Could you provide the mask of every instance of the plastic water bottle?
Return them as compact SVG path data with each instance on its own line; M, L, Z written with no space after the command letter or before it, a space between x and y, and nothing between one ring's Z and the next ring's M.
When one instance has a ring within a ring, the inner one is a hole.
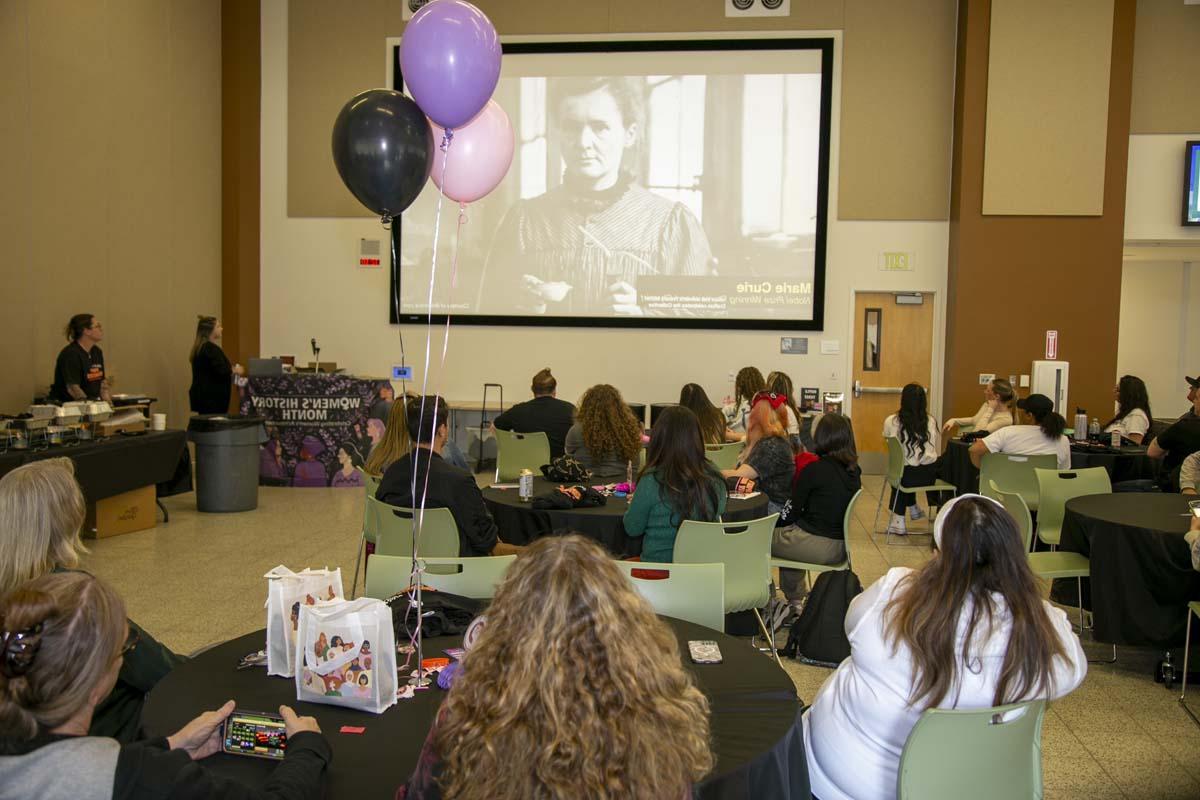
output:
M1073 438L1077 441L1082 441L1087 438L1088 424L1088 419L1086 411L1082 408L1078 408L1075 416Z
M626 482L629 488L629 493L631 496L634 490L632 462L627 460Z
M1088 429L1089 439L1095 440L1099 438L1101 432L1101 428L1097 418L1093 417Z
M1110 446L1114 449L1119 449L1122 445L1122 435L1118 427L1111 431L1111 439Z

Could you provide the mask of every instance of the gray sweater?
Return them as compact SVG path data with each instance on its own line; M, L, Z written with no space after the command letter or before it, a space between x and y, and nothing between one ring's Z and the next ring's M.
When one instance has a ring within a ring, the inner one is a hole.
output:
M581 425L575 423L566 434L564 449L566 454L574 457L587 469L591 470L594 479L617 480L625 480L628 462L615 454L592 454L584 442ZM636 459L632 466L635 474L639 468Z
M53 742L25 754L0 756L0 800L14 800L32 798L43 800L109 800L113 795L115 775L120 745L115 739L96 737L72 737Z

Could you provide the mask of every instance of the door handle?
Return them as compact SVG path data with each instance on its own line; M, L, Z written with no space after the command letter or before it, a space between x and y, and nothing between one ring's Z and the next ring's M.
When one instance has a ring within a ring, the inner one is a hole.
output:
M901 394L904 388L900 387L877 387L863 386L860 380L856 380L854 383L853 393L856 398L863 396L865 394Z

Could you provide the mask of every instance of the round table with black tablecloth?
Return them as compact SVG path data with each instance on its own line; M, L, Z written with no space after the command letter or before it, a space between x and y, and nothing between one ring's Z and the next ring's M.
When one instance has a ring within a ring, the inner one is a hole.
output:
M1166 648L1183 644L1188 602L1200 598L1200 574L1192 569L1189 550L1183 536L1188 529L1191 516L1186 498L1178 494L1119 493L1072 498L1066 504L1059 550L1081 553L1090 559L1091 579L1083 579L1084 604L1093 610L1096 640L1121 645L1147 645ZM1078 605L1076 580L1060 578L1054 582L1053 599L1065 605Z
M499 529L501 541L522 546L540 537L567 530L580 533L598 542L617 557L640 555L642 548L642 537L628 537L623 526L623 516L628 507L626 497L608 497L606 506L565 510L534 509L531 502L520 502L517 488L505 489L490 487L482 489L484 500ZM725 522L745 521L767 516L767 496L761 493L749 499L729 498L723 518ZM533 491L535 497L552 492L560 483L535 476Z
M408 779L445 693L436 688L420 691L412 700L402 700L380 715L325 704L296 703L295 680L267 676L264 667L236 670L240 657L263 648L266 631L258 631L216 646L175 669L152 690L142 718L147 731L156 737L170 735L204 710L215 709L232 697L242 709L275 712L280 704L289 704L300 714L316 717L335 754L325 779L327 798L392 799L398 786ZM698 787L697 798L792 798L807 800L810 796L798 702L792 680L768 658L746 642L689 622L666 618L676 636L687 667L709 700L715 765L712 775ZM219 753L204 760L204 765L218 774L261 787L274 765L265 760ZM686 658L688 640L717 640L724 660L723 664L693 665ZM425 640L425 652L429 658L461 643L461 636ZM339 733L343 725L366 727L361 735ZM655 655L649 654L645 667L653 670Z
M1073 469L1104 467L1108 472L1112 483L1144 479L1155 479L1159 474L1160 462L1146 455L1146 448L1137 446L1124 447L1117 451L1107 448L1071 445L1071 465ZM971 444L958 438L948 441L942 460L943 479L956 486L959 494L979 492L979 469L971 463L969 452Z

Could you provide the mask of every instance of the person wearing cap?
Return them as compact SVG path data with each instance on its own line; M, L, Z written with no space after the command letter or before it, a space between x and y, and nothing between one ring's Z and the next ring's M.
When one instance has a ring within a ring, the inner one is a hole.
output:
M1032 455L1053 454L1057 456L1058 469L1069 469L1071 465L1070 443L1065 434L1066 420L1054 411L1052 401L1044 395L1033 394L1017 402L1018 409L1026 412L1032 419L1034 424L1015 425L1002 428L973 443L969 451L972 462L976 467L980 466L984 455L989 452L1017 455Z
M1179 419L1196 417L1195 403L1200 389L1200 376L1196 377L1191 377L1185 376L1185 380L1190 387L1186 396L1189 403L1193 404Z
M1200 450L1200 387L1200 379L1189 378L1187 380L1191 389L1187 395L1192 403L1192 410L1184 415L1150 442L1146 452L1149 457L1162 460L1162 474L1160 478L1160 485L1164 490L1175 492L1180 491L1180 474L1181 466L1188 457Z

